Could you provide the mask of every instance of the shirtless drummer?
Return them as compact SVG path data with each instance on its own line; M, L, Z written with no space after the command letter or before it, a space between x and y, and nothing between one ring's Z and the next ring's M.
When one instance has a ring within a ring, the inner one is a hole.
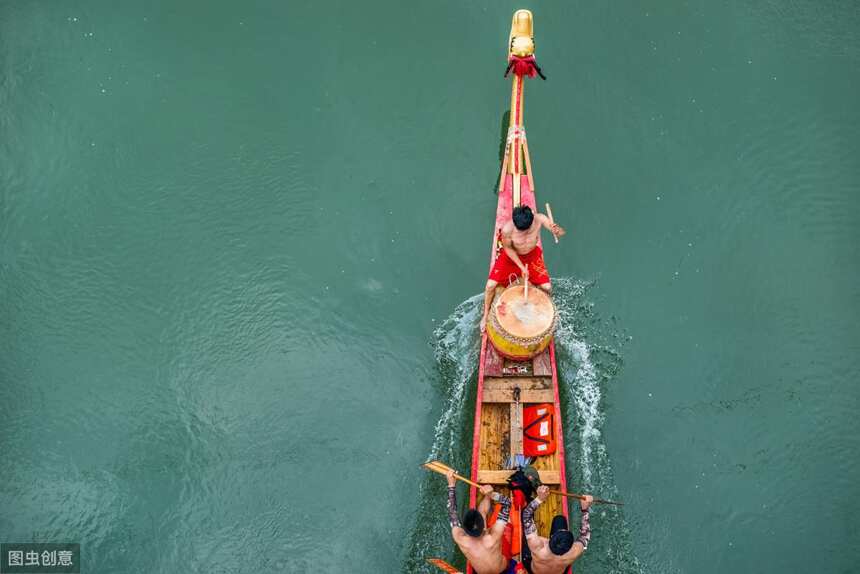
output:
M521 205L513 209L512 220L506 223L501 230L502 249L495 261L486 284L483 315L480 324L481 333L485 331L487 316L496 287L500 283L508 284L520 276L524 276L533 284L543 289L547 292L551 292L551 282L544 263L541 249L538 245L541 227L545 228L558 237L564 236L566 230L554 223L545 214L533 213L530 207Z

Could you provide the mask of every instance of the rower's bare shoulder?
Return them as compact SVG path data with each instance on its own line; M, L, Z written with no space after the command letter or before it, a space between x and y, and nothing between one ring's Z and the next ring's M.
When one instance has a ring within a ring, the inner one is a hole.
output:
M503 237L508 237L512 236L514 229L515 229L513 224L510 220L503 225L501 229L501 233Z

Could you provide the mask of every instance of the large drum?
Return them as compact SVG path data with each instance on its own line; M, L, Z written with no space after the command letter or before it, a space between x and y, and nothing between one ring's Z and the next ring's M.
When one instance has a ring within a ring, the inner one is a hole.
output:
M542 352L549 344L557 321L556 310L551 298L546 292L529 284L527 301L524 295L524 285L515 283L497 294L491 306L486 328L488 337L499 353L513 360L527 360Z

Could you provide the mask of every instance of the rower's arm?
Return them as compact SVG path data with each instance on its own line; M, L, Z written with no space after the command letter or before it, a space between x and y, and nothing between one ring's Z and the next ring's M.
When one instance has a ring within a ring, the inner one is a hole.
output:
M461 528L460 520L457 512L456 491L456 487L452 486L448 486L448 494L447 509L450 525L452 529Z
M492 508L492 500L491 496L485 495L482 499L477 508L478 512L485 516L489 515Z
M590 540L591 532L589 520L590 508L584 508L581 513L581 519L580 536L575 541L575 543L579 543L582 547L583 552L587 549Z
M510 519L510 515L511 499L499 493L494 492L491 496L497 502L498 502L502 505L496 520L491 529L493 534L500 535L503 533L506 525Z
M538 535L537 528L534 518L534 514L542 502L541 498L535 498L526 507L522 513L522 518L523 530L530 548L533 552L543 544L543 539Z
M580 535L576 538L572 547L564 557L572 561L578 559L587 549L590 539L591 531L589 521L589 507L582 510L581 520Z

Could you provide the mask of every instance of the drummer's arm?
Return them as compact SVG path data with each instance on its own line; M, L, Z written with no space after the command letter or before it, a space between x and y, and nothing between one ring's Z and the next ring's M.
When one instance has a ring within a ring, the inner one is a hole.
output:
M520 259L519 256L513 248L512 238L510 234L505 234L503 229L502 239L501 237L502 246L505 252L512 261L513 261L525 274L526 270L525 266Z
M555 235L559 237L563 236L566 232L562 227L557 224L553 223L547 215L541 214L539 213L535 216L543 227Z

